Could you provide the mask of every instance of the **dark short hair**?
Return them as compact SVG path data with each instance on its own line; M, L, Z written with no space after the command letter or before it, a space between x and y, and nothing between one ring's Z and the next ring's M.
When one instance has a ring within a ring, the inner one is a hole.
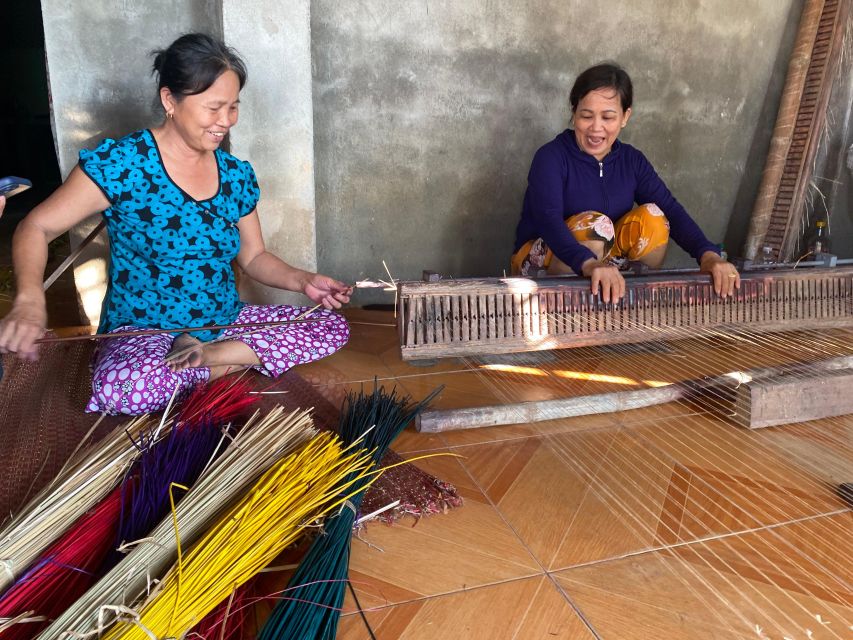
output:
M165 49L152 52L154 56L153 71L158 77L158 91L166 86L179 100L183 96L199 94L207 90L221 74L230 69L237 74L241 90L247 79L247 71L244 63L236 51L221 41L203 33L189 33L181 36Z
M613 89L618 93L623 111L631 107L633 98L633 89L630 77L619 65L612 63L601 63L585 70L578 76L570 92L570 103L574 114L581 99L590 92L598 89L609 88Z

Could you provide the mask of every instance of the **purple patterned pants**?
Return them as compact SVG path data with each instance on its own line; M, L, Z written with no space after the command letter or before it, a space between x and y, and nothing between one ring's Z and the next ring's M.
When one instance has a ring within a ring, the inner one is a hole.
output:
M168 333L111 339L104 342L96 353L93 366L92 396L86 408L87 412L134 415L157 411L165 408L176 387L180 397L195 385L209 380L210 370L206 367L194 368L171 372L163 361L171 348L174 336ZM229 338L246 343L257 355L261 364L253 368L269 376L277 377L295 365L310 362L332 354L346 344L349 336L349 328L344 318L338 314L327 310L316 310L308 317L321 321L256 329L249 332L245 328L224 330L218 341ZM309 307L293 307L285 305L247 305L243 307L235 322L241 324L282 321L296 318L307 311ZM111 333L119 333L138 329L131 326L124 326Z

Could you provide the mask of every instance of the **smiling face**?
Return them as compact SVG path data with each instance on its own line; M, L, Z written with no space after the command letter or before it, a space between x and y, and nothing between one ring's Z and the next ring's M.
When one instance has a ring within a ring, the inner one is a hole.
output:
M574 129L577 142L579 146L583 151L596 158L600 162L609 153L621 130L627 123L632 109L622 110L619 93L613 88L601 88L589 92L580 99L573 116Z
M225 70L206 91L198 94L183 96L179 99L167 88L161 89L161 99L167 114L171 114L171 123L186 145L196 151L212 151L218 148L231 127L237 123L238 115L240 84L237 74L230 70Z

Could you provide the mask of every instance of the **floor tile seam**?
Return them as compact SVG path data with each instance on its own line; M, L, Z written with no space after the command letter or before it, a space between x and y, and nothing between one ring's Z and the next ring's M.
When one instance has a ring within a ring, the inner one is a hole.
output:
M629 600L633 602L638 602L624 593L614 594L612 589L593 584L576 581L566 577L565 579L580 587L595 591L595 592L612 597L617 597L623 600ZM643 606L659 612L670 614L674 611L670 608L649 602L642 602ZM718 631L720 626L707 621L701 622L693 622L702 626L709 630ZM569 595L565 586L558 581L556 582L560 591L566 597L571 600ZM759 638L768 638L764 634ZM732 607L731 603L728 603L730 608ZM548 577L555 579L552 575ZM584 621L591 625L586 619ZM729 630L735 631L733 627ZM743 636L739 635L736 637L740 638ZM787 640L791 640L786 636ZM695 591L695 589L690 590Z
M579 604L574 601L563 586L559 583L551 572L546 572L546 576L557 590L558 594L564 599L594 637L598 640L602 640L602 636L596 629L588 617L583 611Z
M498 506L486 492L480 483L470 470L465 466L463 458L460 463L468 476L474 484L476 488L480 490L490 505L517 539L543 573L547 575L547 569L525 540L521 536L516 528L509 520Z
M758 527L704 537L669 545L663 545L627 552L621 555L598 559L557 568L548 569L547 573L558 573L580 568L586 568L591 566L607 564L639 556L696 545L706 544L714 541L740 537L753 533L771 530L800 523L834 516L846 513L853 512L851 508L844 508L836 511L813 515Z
M503 523L509 528L512 533L521 543L524 548L531 556L536 564L542 572L546 571L545 567L538 560L526 544L520 537L515 529L502 514L499 509L464 465L460 459L459 462L465 472L474 484L474 488L479 491L487 501L486 505L494 509L496 513ZM428 532L424 532L422 529L417 531L418 535L440 542L447 545L452 545L460 547L471 553L471 548L458 542ZM498 556L477 549L476 553L483 557L497 560L505 564L510 564L525 569L531 569L532 567L513 561L508 560L503 556Z
M579 502L575 513L569 521L561 538L549 561L549 567L559 555L569 536L570 530L580 515L583 506L590 498L590 494L592 494L592 500L602 500L594 487L596 482L600 482L599 477L601 469L613 446L613 441L611 441L592 470L591 479L584 479L585 486L583 495ZM572 469L561 457L561 452L557 444L550 442L549 446L558 459L563 463L570 472L577 473L577 469Z
M565 592L552 576L546 572L542 577L543 579L538 586L529 603L524 613L520 618L514 634L511 640L519 640L519 634L535 603L541 596L543 588L555 588L558 595L562 597L569 607L574 613L595 637L599 639L599 636L580 609Z
M515 640L528 617L535 601L537 600L543 585L548 581L547 575L543 575L542 578L537 586L535 591L529 601L523 613L519 618L516 629L511 640Z
M704 498L713 500L722 499L728 501L734 508L742 508L736 499L746 497L741 493L729 494L713 484L707 477L708 469L703 469L704 474L697 471L695 465L689 465L686 461L676 457L647 434L637 434L636 438L646 447L659 452L658 459L672 465L673 469L679 468L690 474L697 483L696 487ZM753 502L753 506L761 501L762 517L771 517L775 508L772 502L761 493L761 487L757 488L750 487L746 490L758 499ZM763 526L769 526L794 522L803 518L808 518L835 513L821 510L815 512L815 506L801 497L797 497L804 508L808 508L814 512L801 518L790 517L782 522ZM785 460L786 464L802 472L800 465L795 461ZM771 497L775 495L794 496L789 490L787 493L771 493ZM723 451L716 457L723 458ZM709 464L714 465L714 460L708 460ZM749 527L740 531L749 531ZM812 475L805 472L806 476ZM732 489L737 488L732 484ZM762 527L753 527L759 529Z
M442 543L447 546L456 546L461 548L471 555L476 554L479 556L500 561L504 565L513 565L527 570L536 568L521 564L518 562L510 560L503 556L499 556L479 550L472 550L470 546L432 534L419 531L417 534ZM544 567L539 567L544 571ZM513 531L516 536L518 535Z
M496 479L500 477L506 470L515 458L515 454L506 461L495 475ZM498 509L497 505L493 501L487 493L486 489L482 487L478 482L475 486L480 490L483 495L489 502L493 508ZM464 462L466 457L461 457L456 459L470 477L472 475L465 465ZM519 472L503 494L506 495L515 485L520 474ZM518 438L518 440L525 439L527 438ZM527 464L522 468L526 468Z
M546 571L536 572L527 575L514 577L476 585L470 587L464 586L460 588L403 600L374 607L370 607L363 609L363 613L370 613L387 609L403 605L456 595L462 593L467 593L510 583L533 579L540 577L546 577ZM358 610L353 610L345 613L341 612L342 617L360 614Z

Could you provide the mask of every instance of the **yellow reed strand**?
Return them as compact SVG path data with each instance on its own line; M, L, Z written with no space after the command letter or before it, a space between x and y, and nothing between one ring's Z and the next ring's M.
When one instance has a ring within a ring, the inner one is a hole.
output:
M107 640L149 640L153 637L160 638L181 637L234 590L258 572L301 535L305 528L343 503L356 479L376 478L369 453L353 447L342 449L339 439L332 434L322 433L277 463L255 483L249 492L214 525L166 575L158 592L141 607L138 621L122 620L103 636Z

